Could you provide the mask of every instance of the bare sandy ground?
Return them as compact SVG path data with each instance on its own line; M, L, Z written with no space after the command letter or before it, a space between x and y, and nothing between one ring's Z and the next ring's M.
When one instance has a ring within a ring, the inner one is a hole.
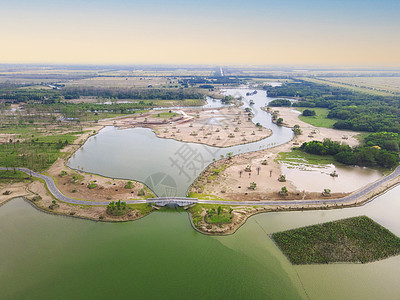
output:
M10 199L18 197L22 197L31 195L31 193L26 189L27 187L27 183L25 182L17 182L19 183L5 184L1 184L0 187L0 206L10 200ZM6 191L9 195L5 195Z
M130 180L124 180L114 179L88 173L72 170L65 166L65 162L63 159L59 159L50 168L47 172L55 181L57 186L62 193L68 197L78 199L85 200L104 201L106 205L111 201L138 199L144 199L154 196L142 183L132 181L131 187L126 187L129 181ZM98 185L94 188L88 189L90 183ZM143 189L146 194L139 196L139 193ZM61 176L63 170L65 175Z
M204 110L190 110L182 112L188 116L192 116L192 119L184 122L178 122L175 124L166 124L157 127L156 132L157 136L164 138L170 138L185 142L200 143L218 147L228 147L236 145L254 142L267 137L271 135L271 131L265 128L255 126L243 109L235 107Z
M260 128L252 123L244 109L236 107L226 107L215 109L192 109L188 108L172 111L178 115L167 119L158 118L157 115L162 111L152 111L147 113L101 122L99 123L103 125L113 125L122 128L145 127L152 128L158 137L174 139L178 141L206 144L211 146L222 147L228 147L241 144L249 143L263 139L271 135L271 130L262 127Z
M88 219L108 221L126 221L133 220L143 217L138 210L132 210L122 216L111 216L106 213L106 207L102 206L93 206L73 205L61 202L56 200L56 204L54 207L53 204L54 198L50 195L45 186L44 183L38 181L34 181L27 186L27 190L29 190L32 196L30 197L25 197L40 209L48 212L63 215L68 215L70 216ZM40 195L41 199L35 200L33 198L38 195Z
M299 120L298 115L300 115L290 108L273 109L279 111L279 116L284 119L286 126L291 127L298 124L302 130L303 134L294 138L290 143L273 148L255 152L237 155L230 160L219 161L209 166L206 170L195 182L191 187L190 192L205 194L224 199L239 200L256 200L279 199L316 199L321 198L321 193L309 193L306 191L300 190L289 181L279 183L278 179L281 174L281 165L276 161L277 155L281 152L289 152L293 147L312 140L320 140L327 138L354 146L360 142L354 137L359 133L348 131L343 131L326 128L317 128L310 125ZM209 179L213 169L219 168L223 165L227 165L227 168L212 180ZM278 193L284 185L290 193L287 197L282 197ZM252 182L256 183L256 189L252 190L248 189ZM332 197L342 197L347 194L341 193L336 194L332 194ZM251 172L245 172L247 166L251 166Z

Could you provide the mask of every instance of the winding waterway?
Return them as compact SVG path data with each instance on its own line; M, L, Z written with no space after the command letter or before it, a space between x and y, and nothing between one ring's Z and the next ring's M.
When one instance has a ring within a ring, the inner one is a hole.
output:
M244 108L250 107L254 115L252 121L272 130L272 135L265 139L252 143L224 148L219 148L200 144L179 142L175 140L158 138L151 129L143 128L126 129L122 130L115 127L106 127L95 136L88 139L86 143L72 156L68 162L69 167L114 178L120 178L137 180L145 183L159 196L186 196L188 188L209 163L228 153L239 154L269 148L286 143L292 139L293 135L291 129L275 125L272 121L270 114L260 109L273 99L266 97L266 91L258 91L257 95L247 96L248 89L228 89L225 94L243 97ZM209 100L206 107L218 107L220 103ZM254 102L252 106L249 102L251 98ZM230 125L231 129L235 127L235 123Z

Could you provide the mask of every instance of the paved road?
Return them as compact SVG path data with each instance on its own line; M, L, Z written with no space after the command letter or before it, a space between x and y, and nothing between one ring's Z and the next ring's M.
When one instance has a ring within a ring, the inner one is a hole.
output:
M130 200L124 201L128 204L136 204L160 201L160 200L164 202L168 199L170 199L171 203L186 203L188 202L195 203L218 204L262 206L281 205L300 206L309 205L319 205L336 203L339 204L349 203L354 201L369 193L376 188L389 181L399 176L400 176L400 165L389 175L378 180L372 184L367 186L364 188L353 194L340 199L303 200L281 201L239 201L205 200L200 200L189 198L156 198L145 200ZM26 168L16 168L16 169L34 177L41 178L46 182L48 189L54 197L63 202L74 204L88 205L92 205L96 206L101 205L107 205L107 202L71 199L62 194L56 186L53 179L50 177L30 170ZM0 170L5 170L8 168L0 167Z

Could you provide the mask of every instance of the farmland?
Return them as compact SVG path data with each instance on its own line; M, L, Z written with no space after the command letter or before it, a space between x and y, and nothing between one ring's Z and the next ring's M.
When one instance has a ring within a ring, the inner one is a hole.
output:
M322 79L343 84L350 86L355 87L370 89L374 91L383 92L388 92L394 94L400 94L400 77L337 77L333 78L324 78Z
M340 80L336 80L336 78L329 78L325 79L321 78L301 78L304 80L314 83L319 84L328 85L335 88L342 88L351 90L355 92L363 93L372 95L383 96L389 96L393 95L393 92L391 92L384 90L380 90L369 87L360 86L342 82Z

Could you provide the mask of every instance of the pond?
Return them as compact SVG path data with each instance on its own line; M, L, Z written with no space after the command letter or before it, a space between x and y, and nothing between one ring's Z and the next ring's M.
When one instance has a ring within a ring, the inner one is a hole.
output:
M381 178L383 174L379 171L371 168L348 166L328 164L324 165L288 164L282 163L281 169L287 180L294 184L299 191L317 192L321 192L325 189L330 189L332 193L345 193L352 192L365 186ZM336 171L337 176L333 177L329 175Z

